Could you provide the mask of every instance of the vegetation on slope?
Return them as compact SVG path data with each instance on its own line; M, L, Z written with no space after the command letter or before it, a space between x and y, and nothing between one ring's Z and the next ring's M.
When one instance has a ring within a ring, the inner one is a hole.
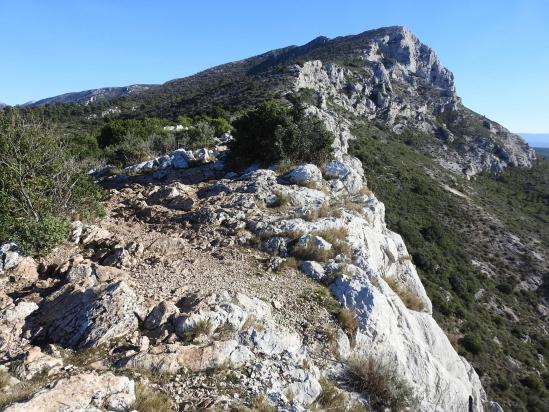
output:
M549 352L549 340L540 326L537 304L543 293L547 293L547 263L535 256L536 249L543 258L543 251L549 250L549 161L541 160L531 169L510 169L498 178L486 175L470 181L445 173L430 157L418 153L414 147L420 145L424 135L408 133L398 137L373 125L366 124L353 131L360 138L352 144L351 152L362 160L369 186L387 206L387 221L390 227L403 236L434 306L434 317L457 344L460 352L470 360L481 377L490 397L498 401L507 409L517 411L545 411L548 400L546 362ZM544 277L545 291L534 292L527 289L525 282L533 276ZM522 246L508 242L513 234L520 239Z
M0 117L0 239L9 239L15 241L28 253L34 255L44 255L59 243L67 238L69 231L69 218L74 215L84 219L101 214L102 208L100 201L102 197L101 191L84 172L71 152L71 145L46 125L36 120L22 117L16 112L8 112Z

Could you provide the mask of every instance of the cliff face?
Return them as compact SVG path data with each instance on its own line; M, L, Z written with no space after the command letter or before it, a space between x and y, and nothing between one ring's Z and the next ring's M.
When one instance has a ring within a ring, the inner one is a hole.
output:
M522 139L498 124L465 108L456 93L453 74L440 62L435 52L404 27L394 26L369 31L359 34L331 39L320 37L303 46L291 46L239 61L218 66L185 78L170 81L162 85L134 86L93 90L68 94L38 101L34 105L59 102L72 103L112 102L122 116L140 106L142 114L173 118L182 113L202 113L214 107L233 109L245 107L272 98L279 98L290 92L303 89L317 92L311 105L350 127L365 121L377 123L400 135L407 133L419 133L427 137L421 150L433 155L446 169L471 176L483 171L499 173L507 166L530 166L535 154ZM105 109L104 104L98 110L98 115ZM345 130L344 141L350 137Z
M406 28L394 27L358 35L353 41L359 43L345 53L345 59L312 60L293 66L296 90L308 89L317 92L313 105L328 117L336 118L338 124L345 124L347 130L342 131L341 145L344 149L351 135L348 131L353 125L365 120L382 123L396 133L417 132L430 136L422 150L434 156L444 168L470 176L483 171L499 173L507 166L529 167L536 155L519 136L511 133L503 127L465 108L456 93L453 74L441 64L434 51L422 43Z

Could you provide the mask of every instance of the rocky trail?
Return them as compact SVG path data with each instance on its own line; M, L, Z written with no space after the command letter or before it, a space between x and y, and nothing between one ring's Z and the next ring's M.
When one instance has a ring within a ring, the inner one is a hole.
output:
M224 147L211 151L188 152L181 149L169 155L127 168L127 173L114 175L104 170L95 172L108 194L106 217L92 224L73 222L71 240L39 262L19 254L16 244L2 244L2 283L4 292L0 295L0 362L6 411L83 410L131 411L144 385L166 395L176 410L226 409L242 405L270 405L276 409L297 411L310 409L365 410L373 403L349 378L348 362L374 357L390 364L413 390L415 409L428 411L481 410L488 404L476 372L456 352L431 315L431 305L400 236L385 228L383 205L367 190L359 161L344 154L321 169L313 165L295 166L285 173L254 168L240 174L223 171ZM326 401L329 389L338 394L336 406Z

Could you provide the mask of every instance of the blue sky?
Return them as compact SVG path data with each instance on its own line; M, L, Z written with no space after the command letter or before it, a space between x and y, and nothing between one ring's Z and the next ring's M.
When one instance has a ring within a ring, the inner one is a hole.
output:
M0 66L0 101L15 104L72 91L108 86L119 86L137 83L158 83L185 76L214 65L251 56L275 48L304 43L319 35L331 37L357 33L380 26L406 25L423 41L435 49L444 64L455 74L458 93L466 105L517 132L549 133L549 2L545 0L462 0L458 2L430 1L310 0L248 1L233 0L200 2L182 1L108 0L71 1L59 0L0 0L0 28L2 35Z

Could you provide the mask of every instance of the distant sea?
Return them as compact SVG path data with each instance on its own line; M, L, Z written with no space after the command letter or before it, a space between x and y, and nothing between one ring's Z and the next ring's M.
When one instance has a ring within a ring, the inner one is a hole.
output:
M549 134L543 134L521 133L517 133L524 138L531 147L535 149L536 153L540 156L542 156L549 159Z

